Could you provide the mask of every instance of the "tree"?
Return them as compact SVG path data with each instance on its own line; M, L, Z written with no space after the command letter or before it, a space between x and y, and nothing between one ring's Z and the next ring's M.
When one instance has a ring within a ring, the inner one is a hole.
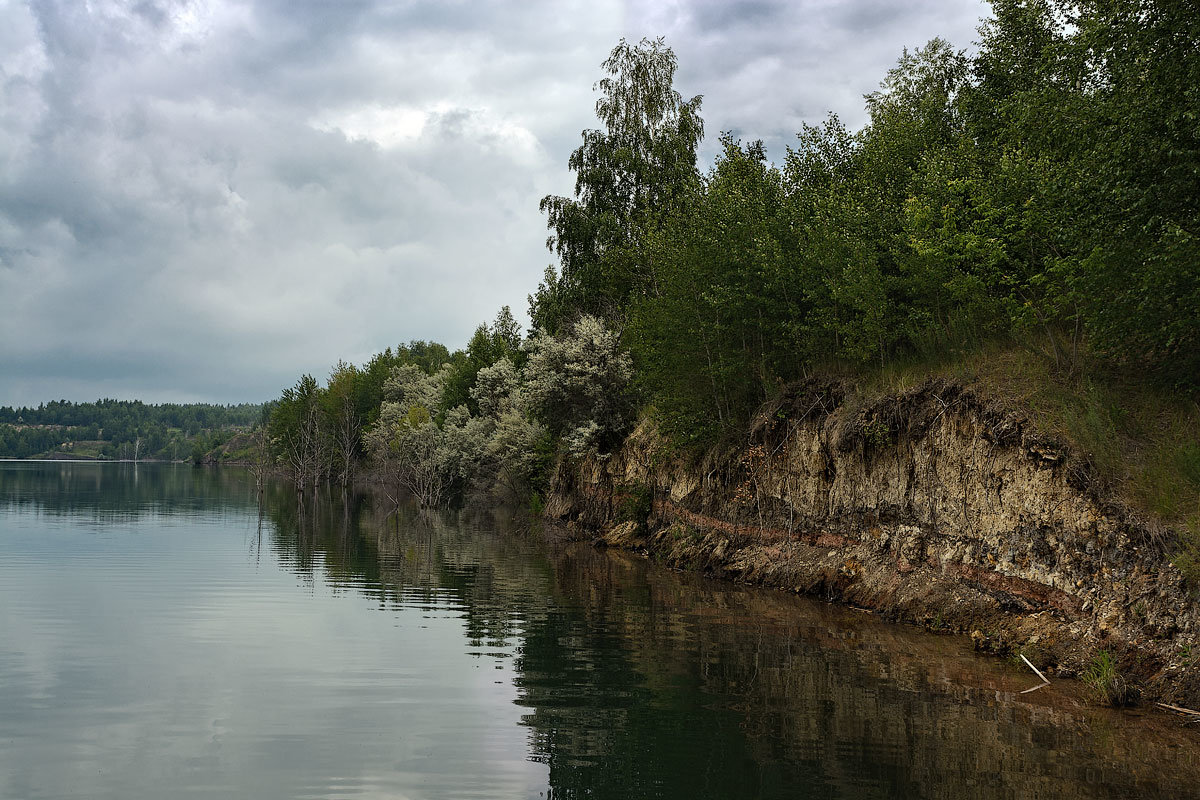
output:
M360 437L365 414L360 408L360 373L356 367L340 360L328 379L327 387L322 396L327 427L332 447L332 465L336 472L339 483L344 487L348 487L355 470L360 446Z
M557 276L548 270L547 279L530 299L534 327L555 332L568 322L572 310L609 317L621 315L629 298L652 290L654 266L641 258L639 248L644 232L654 226L656 217L673 209L696 178L696 149L704 133L700 114L701 96L686 100L672 87L678 60L662 38L632 44L622 39L601 65L607 74L595 87L601 92L595 111L605 130L585 129L582 144L572 154L568 163L576 175L575 197L547 196L541 202L551 234L546 245L560 258L561 272Z
M1089 0L1070 6L1078 33L1069 40L1069 57L1092 68L1081 91L1093 107L1092 125L1075 140L1082 152L1073 171L1080 197L1092 206L1078 214L1086 226L1075 289L1080 298L1085 323L1099 347L1120 357L1151 364L1181 383L1200 388L1200 198L1200 138L1197 134L1197 110L1200 106L1200 11L1195 3L1166 0Z
M633 407L627 390L633 372L631 358L620 346L620 336L595 317L584 315L558 337L539 330L528 342L529 358L525 365L526 391L530 408L552 434L563 438L569 451L577 455L590 451L606 452L617 445L633 418Z
M637 358L639 383L650 391L663 429L684 439L700 439L743 420L770 390L793 349L786 343L795 338L796 320L804 315L803 290L793 270L796 263L790 221L784 213L781 173L768 165L761 141L744 145L727 135L721 137L725 149L691 204L650 238L651 249L660 271L660 292L634 305L627 337Z
M300 493L315 487L328 472L328 450L322 403L323 391L311 375L306 374L300 378L295 386L284 390L271 415L269 426L272 448L277 462L291 479Z
M1159 0L994 0L994 18L981 26L981 50L973 62L974 84L965 94L963 108L990 184L981 184L1007 238L1005 281L1022 300L1018 308L1045 330L1060 362L1066 357L1054 329L1067 330L1074 345L1085 336L1094 350L1196 387L1200 366L1200 254L1200 141L1196 136L1196 108L1200 100L1200 17L1194 3Z
M390 483L409 491L423 507L435 507L441 504L450 480L443 453L442 431L433 420L427 408L418 404L407 406L397 402L385 402L381 407L378 421L367 436L370 452Z
M431 377L412 365L400 365L385 384L386 401L382 404L377 422L366 435L368 450L390 484L408 490L424 507L439 507L459 496L476 472L493 425L491 420L472 417L465 406L457 406L448 410L440 423L431 412L443 403L454 369L448 365Z
M521 329L508 306L503 306L492 323L479 325L468 343L465 353L456 353L457 358L453 369L448 376L439 408L444 412L459 405L464 405L473 413L478 413L479 409L471 391L480 370L490 367L503 359L508 359L518 366L523 362L525 356L521 348Z

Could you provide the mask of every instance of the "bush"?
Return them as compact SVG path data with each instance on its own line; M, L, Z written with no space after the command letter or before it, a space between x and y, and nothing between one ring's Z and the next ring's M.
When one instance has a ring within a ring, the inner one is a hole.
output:
M645 527L653 509L652 489L644 483L618 487L618 496L621 498L617 509L617 517L620 522L634 522L641 526Z
M631 357L619 347L620 336L595 317L584 315L571 325L563 336L555 337L543 330L536 333L527 343L529 358L525 366L526 393L531 409L553 435L561 436L570 452L576 456L591 452L605 452L618 444L634 416L628 389L632 374Z

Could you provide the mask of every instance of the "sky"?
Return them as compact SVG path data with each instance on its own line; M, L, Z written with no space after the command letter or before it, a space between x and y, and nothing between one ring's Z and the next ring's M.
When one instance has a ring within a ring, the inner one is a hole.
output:
M600 64L619 39L664 36L680 60L675 87L685 96L704 95L702 163L711 164L720 131L763 142L777 163L804 122L817 123L832 111L855 129L865 121L862 95L875 89L905 47L916 48L937 35L969 51L988 6L972 0L718 0L461 2L454 0L0 0L0 406L108 397L156 402L257 402L273 398L305 372L324 380L339 358L361 365L379 350L414 339L438 340L455 350L504 305L527 321L527 298L552 260L540 198L574 190L567 160L585 128L596 127L594 83L602 76Z

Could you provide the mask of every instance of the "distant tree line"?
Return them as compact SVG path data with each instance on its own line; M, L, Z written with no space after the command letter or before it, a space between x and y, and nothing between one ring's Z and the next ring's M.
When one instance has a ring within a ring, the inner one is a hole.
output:
M509 308L504 306L492 323L479 326L465 349L451 353L443 345L418 341L379 353L362 368L339 362L323 385L306 374L274 403L265 429L263 454L267 462L305 492L330 482L348 486L364 464L395 501L410 495L426 506L444 506L475 490L524 501L544 485L558 448L578 454L612 446L632 418L633 408L628 390L632 370L629 356L621 351L619 337L595 317L583 316L556 337L541 331L524 341Z
M619 442L641 406L681 442L703 442L744 427L753 410L786 383L831 367L865 369L899 359L936 358L1004 338L1038 348L1068 374L1086 354L1188 391L1200 390L1200 18L1193 3L1118 0L995 0L974 57L939 39L903 56L866 101L868 123L851 131L836 116L802 128L780 164L770 164L762 143L720 135L721 153L708 171L698 169L696 152L704 134L700 96L684 99L673 87L676 57L661 39L619 43L605 62L596 109L602 129L588 130L568 161L577 178L573 197L545 197L550 249L559 258L529 299L533 331L524 341L508 309L477 331L463 352L424 342L383 352L361 369L339 363L324 387L307 375L278 400L269 424L270 459L303 487L334 479L346 484L360 463L370 462L389 485L405 488L429 505L444 504L483 484L533 492L556 456L606 450Z
M104 458L184 459L204 454L225 441L237 430L247 430L263 418L264 404L215 405L211 404L146 404L142 402L104 399L91 403L78 403L61 400L41 404L36 407L0 407L0 456L23 458L54 452Z

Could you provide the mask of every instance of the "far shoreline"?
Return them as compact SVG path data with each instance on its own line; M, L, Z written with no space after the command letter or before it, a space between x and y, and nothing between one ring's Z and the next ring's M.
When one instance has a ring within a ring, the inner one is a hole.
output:
M174 460L140 459L136 460L128 459L76 458L32 458L0 457L0 462L29 463L85 463L118 464L188 464L189 460Z

